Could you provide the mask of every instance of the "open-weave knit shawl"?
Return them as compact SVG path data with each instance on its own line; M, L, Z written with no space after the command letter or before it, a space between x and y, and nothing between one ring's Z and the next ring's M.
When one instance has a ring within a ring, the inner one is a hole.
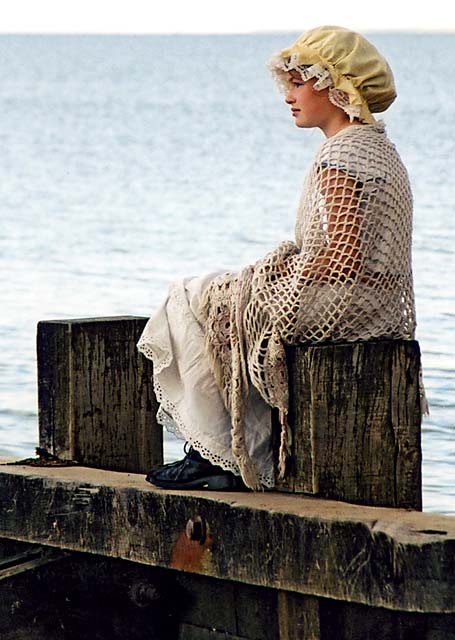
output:
M245 443L244 411L250 382L254 385L268 404L279 410L282 428L279 461L279 475L284 476L288 445L286 417L288 410L288 382L284 344L290 344L364 340L379 337L412 339L415 328L415 314L411 262L412 198L407 172L393 144L387 139L382 122L370 125L355 125L346 128L326 140L319 150L306 178L297 216L294 242L283 242L261 260L237 274L229 273L216 277L205 291L200 320L205 327L206 345L213 372L232 422L232 450L245 482L250 488L258 488L260 483Z

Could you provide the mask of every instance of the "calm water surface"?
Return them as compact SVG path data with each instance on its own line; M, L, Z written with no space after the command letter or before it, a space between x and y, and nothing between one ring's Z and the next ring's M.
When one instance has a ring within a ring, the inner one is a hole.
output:
M34 341L37 321L44 319L131 314L149 316L174 278L221 269L237 269L261 257L283 239L292 238L295 211L305 170L323 138L319 131L297 131L263 64L272 53L289 43L295 34L242 36L0 36L1 115L0 128L1 229L0 248L2 295L0 370L0 455L32 455L37 439L37 422ZM454 94L455 44L453 35L374 34L370 36L389 59L394 70L400 97L384 116L388 131L409 169L415 196L414 262L419 340L423 354L424 376L432 414L423 424L424 481L424 509L455 514L455 394L454 299L455 191ZM166 448L169 459L180 455L181 445L168 438Z

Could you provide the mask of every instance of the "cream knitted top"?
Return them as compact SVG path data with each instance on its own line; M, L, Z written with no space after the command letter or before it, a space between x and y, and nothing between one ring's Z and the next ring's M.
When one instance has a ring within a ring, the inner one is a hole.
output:
M268 404L279 409L282 425L280 456L280 474L284 475L287 445L288 384L284 344L366 340L379 337L412 339L415 329L415 313L411 264L412 198L407 172L395 148L386 135L383 123L349 125L324 142L317 153L305 181L296 221L294 242L283 242L262 259L237 274L229 273L216 277L205 291L200 320L205 329L207 350L214 375L232 420L232 444L234 456L248 487L259 488L258 477L245 445L244 407L250 383L254 385Z

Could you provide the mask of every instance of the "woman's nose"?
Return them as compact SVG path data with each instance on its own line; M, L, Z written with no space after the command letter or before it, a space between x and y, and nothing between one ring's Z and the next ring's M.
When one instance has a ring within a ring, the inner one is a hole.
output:
M291 92L291 90L289 90L286 95L285 97L285 101L287 104L291 104L296 101L295 100L295 99Z

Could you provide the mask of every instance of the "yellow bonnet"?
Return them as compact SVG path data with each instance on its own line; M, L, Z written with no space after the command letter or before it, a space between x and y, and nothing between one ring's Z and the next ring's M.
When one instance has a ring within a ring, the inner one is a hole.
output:
M330 100L349 113L351 120L357 116L362 122L375 123L372 113L385 111L396 98L396 91L392 72L386 60L370 42L360 34L338 26L323 26L311 30L303 34L289 47L282 50L270 60L269 67L281 88L286 89L287 84L286 73L291 69L299 70L305 80L311 77L317 77L316 89L330 87Z

